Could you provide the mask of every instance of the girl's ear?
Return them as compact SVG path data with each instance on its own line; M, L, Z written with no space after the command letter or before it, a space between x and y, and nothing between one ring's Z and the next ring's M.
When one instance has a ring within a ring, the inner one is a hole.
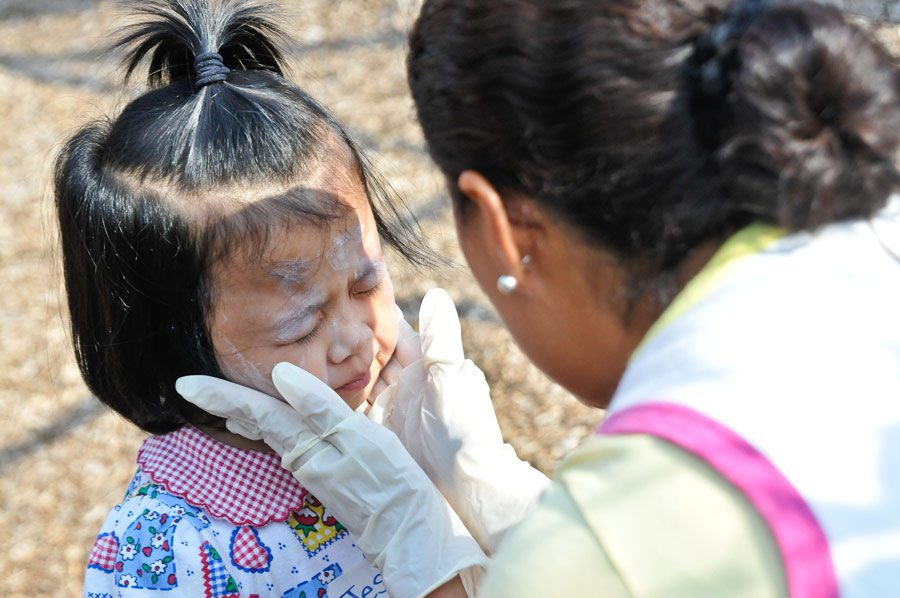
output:
M524 256L534 257L544 231L544 215L531 200L515 198L503 198L491 182L478 172L466 169L458 178L458 188L472 203L466 216L466 235L474 234L481 237L481 245L488 248L492 255L482 257L495 262L499 273L521 277L523 269L523 260Z

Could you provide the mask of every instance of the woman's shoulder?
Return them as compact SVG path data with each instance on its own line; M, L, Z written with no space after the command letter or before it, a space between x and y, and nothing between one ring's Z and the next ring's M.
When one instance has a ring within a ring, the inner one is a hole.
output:
M521 590L543 586L557 595L573 595L603 587L604 595L621 596L687 595L785 596L784 573L774 541L760 516L739 492L697 458L659 439L638 435L612 437L590 437L561 464L537 508L509 534L495 558L484 590L488 596L512 595Z

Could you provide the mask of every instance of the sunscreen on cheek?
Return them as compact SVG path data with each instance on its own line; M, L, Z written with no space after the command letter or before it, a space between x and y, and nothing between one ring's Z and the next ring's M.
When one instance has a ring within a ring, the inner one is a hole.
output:
M222 355L225 374L238 382L255 388L273 396L278 396L277 392L272 383L261 371L260 364L252 362L226 337L222 337L222 341L227 353Z

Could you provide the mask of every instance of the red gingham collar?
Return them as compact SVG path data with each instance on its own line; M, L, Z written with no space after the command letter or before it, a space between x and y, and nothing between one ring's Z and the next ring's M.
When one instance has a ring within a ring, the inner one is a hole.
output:
M224 519L238 526L249 525L258 526L287 520L292 511L300 511L304 504L306 491L289 472L282 468L278 454L237 448L216 441L190 425L169 434L147 438L138 452L137 462L154 482L165 487L168 492L183 498L192 505L203 508L214 517Z

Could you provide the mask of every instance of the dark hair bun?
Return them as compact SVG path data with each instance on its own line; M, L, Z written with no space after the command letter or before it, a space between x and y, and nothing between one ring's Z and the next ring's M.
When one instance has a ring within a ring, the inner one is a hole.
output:
M724 183L735 200L793 230L812 229L831 222L854 217L868 217L884 205L900 183L895 160L900 146L900 73L893 58L859 26L849 23L837 9L823 5L806 3L772 7L756 19L737 44L739 64L728 99L730 115L718 154Z
M139 19L124 29L114 47L124 50L125 78L129 78L145 58L149 56L148 84L155 87L177 81L196 82L195 59L199 56L211 53L220 54L223 65L232 70L262 70L282 74L284 61L280 47L289 42L289 37L277 24L277 14L271 5L251 0L130 0L124 6Z

